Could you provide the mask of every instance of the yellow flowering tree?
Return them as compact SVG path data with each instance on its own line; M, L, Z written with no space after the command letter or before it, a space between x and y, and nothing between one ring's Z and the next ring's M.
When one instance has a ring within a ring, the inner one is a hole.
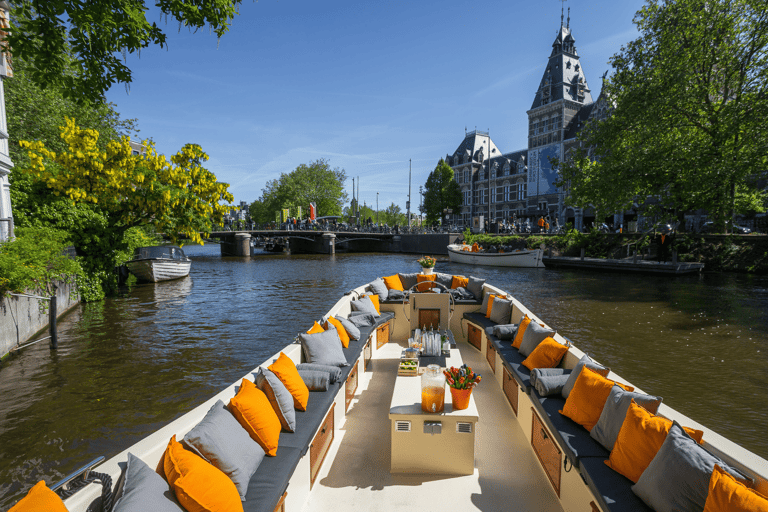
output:
M48 150L42 142L21 141L20 145L28 151L30 166L22 171L32 174L56 194L67 197L75 203L91 204L108 214L110 224L123 230L136 226L151 225L158 231L166 233L175 244L179 238L187 238L202 244L201 233L206 236L213 224L220 225L234 198L228 191L229 184L218 182L214 174L201 165L209 159L199 145L187 144L169 160L157 153L153 143L145 141L146 154L133 155L127 137L110 141L104 151L97 146L99 135L98 131L79 128L73 119L66 118L65 126L61 126L61 137L67 147L66 151L58 153Z

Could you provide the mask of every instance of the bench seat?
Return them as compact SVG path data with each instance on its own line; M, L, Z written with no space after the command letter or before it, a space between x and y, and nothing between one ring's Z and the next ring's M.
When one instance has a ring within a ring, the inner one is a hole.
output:
M286 490L289 482L302 457L302 451L298 448L278 445L277 457L264 457L255 474L251 477L246 495L246 500L242 503L244 512L274 512L275 507Z
M325 417L333 402L340 388L341 383L337 382L330 385L328 391L310 391L309 398L306 411L295 410L296 422L296 427L295 432L291 432L281 431L279 439L277 457L281 457L281 450L283 447L290 448L295 448L300 450L301 456L305 455L314 436ZM260 466L257 472L262 470Z
M608 457L583 457L580 462L581 473L596 498L601 509L606 511L615 512L651 512L654 510L649 507L631 490L632 482L604 464Z
M485 332L486 327L491 327L497 325L496 323L485 317L485 314L480 312L468 312L463 315L464 319L480 327Z

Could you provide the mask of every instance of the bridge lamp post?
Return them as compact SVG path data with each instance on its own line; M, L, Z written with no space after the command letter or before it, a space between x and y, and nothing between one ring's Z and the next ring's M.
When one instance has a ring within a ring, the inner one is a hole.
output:
M379 205L378 200L379 196L379 192L377 192L376 195L376 221L377 227L379 224Z

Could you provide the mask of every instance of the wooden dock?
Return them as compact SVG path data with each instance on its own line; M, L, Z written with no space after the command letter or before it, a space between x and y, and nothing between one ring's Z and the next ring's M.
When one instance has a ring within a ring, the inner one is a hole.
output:
M578 268L614 272L624 272L679 275L701 272L704 267L704 263L684 263L662 262L646 260L638 260L634 262L632 258L624 259L612 259L569 257L544 257L543 261L546 267Z

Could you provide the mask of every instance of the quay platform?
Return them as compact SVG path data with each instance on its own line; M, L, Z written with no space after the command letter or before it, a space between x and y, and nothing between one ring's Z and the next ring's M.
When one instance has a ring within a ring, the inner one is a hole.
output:
M678 275L700 273L704 267L704 263L662 262L646 260L620 259L613 259L570 257L544 257L543 261L546 267L578 268L602 271Z

